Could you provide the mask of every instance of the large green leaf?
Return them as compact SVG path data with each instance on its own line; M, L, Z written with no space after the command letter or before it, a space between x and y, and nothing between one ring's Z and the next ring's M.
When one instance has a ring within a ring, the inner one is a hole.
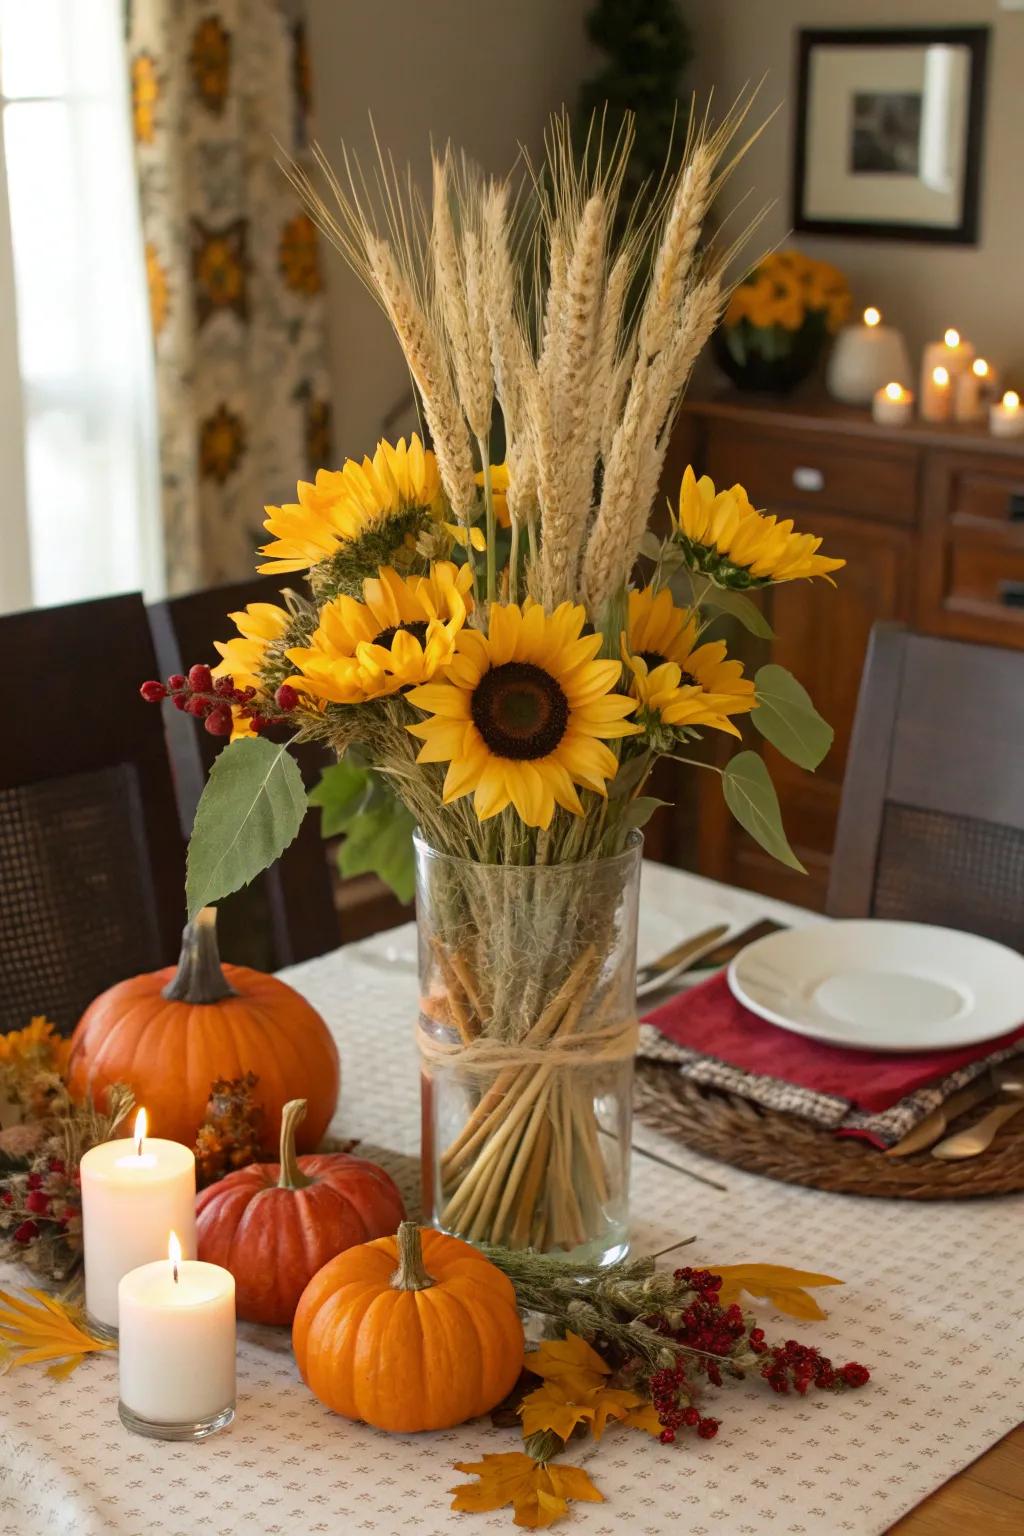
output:
M200 799L188 851L186 890L189 919L204 907L247 884L278 858L298 833L306 807L306 795L300 771L285 746L257 737L237 741L217 755Z
M325 838L332 838L346 832L367 796L370 785L370 774L368 769L347 757L325 768L318 783L310 792L308 798L310 804L321 808L321 835Z
M408 903L412 899L415 888L415 863L412 836L415 824L413 817L402 804L392 799L391 804L381 804L364 809L351 823L338 853L338 867L343 875L350 876L368 872L374 872L389 885L401 902Z
M734 817L761 847L782 863L802 873L807 873L790 847L783 828L780 809L775 789L763 760L755 751L744 751L730 760L723 773L723 789L726 802Z
M802 767L813 771L821 762L831 747L834 736L831 726L818 714L807 692L788 670L776 664L766 664L755 674L755 682L758 705L751 717L754 725L769 742L788 759Z
M772 640L774 632L760 608L741 592L713 586L703 600L703 606L714 612L726 615L735 619L752 634L759 638Z

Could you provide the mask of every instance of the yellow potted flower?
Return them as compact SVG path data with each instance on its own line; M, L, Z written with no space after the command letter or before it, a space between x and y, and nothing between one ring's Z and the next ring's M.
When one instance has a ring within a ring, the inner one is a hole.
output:
M715 340L717 361L732 381L740 388L784 394L813 371L827 338L838 330L850 312L851 296L845 276L831 264L807 257L793 248L770 254L757 265L733 292Z

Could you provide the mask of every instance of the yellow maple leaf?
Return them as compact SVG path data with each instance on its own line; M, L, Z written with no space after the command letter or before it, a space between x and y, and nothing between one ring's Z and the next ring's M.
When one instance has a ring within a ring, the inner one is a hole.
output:
M524 1438L543 1431L551 1431L566 1441L579 1423L588 1422L595 1438L600 1439L610 1419L624 1420L631 1410L640 1406L644 1399L629 1390L613 1388L603 1385L591 1388L583 1393L570 1394L563 1381L546 1381L544 1385L526 1396L520 1406Z
M559 1382L571 1398L581 1400L586 1393L601 1385L612 1370L597 1352L581 1337L570 1331L561 1339L543 1341L537 1351L526 1355L524 1363L527 1370L547 1381Z
M68 1375L81 1361L85 1354L114 1348L112 1342L98 1339L83 1328L81 1309L64 1303L40 1290L26 1289L26 1295L34 1299L31 1303L0 1289L0 1345L11 1369L22 1365L49 1362L48 1373L59 1378Z
M512 1504L516 1525L533 1529L546 1527L568 1514L568 1501L603 1502L603 1497L582 1469L560 1463L540 1463L524 1453L486 1454L480 1462L455 1464L457 1470L476 1476L480 1482L458 1485L450 1490L455 1496L450 1507L459 1512L489 1512Z
M651 1402L643 1402L626 1414L621 1422L626 1426L645 1431L655 1436L659 1436L664 1427L659 1418L656 1410Z
M804 1320L823 1319L828 1315L807 1289L843 1283L840 1279L827 1275L803 1271L772 1264L748 1263L729 1266L707 1265L712 1272L721 1276L723 1283L718 1296L721 1305L726 1306L737 1301L744 1290L752 1297L765 1300L785 1315Z

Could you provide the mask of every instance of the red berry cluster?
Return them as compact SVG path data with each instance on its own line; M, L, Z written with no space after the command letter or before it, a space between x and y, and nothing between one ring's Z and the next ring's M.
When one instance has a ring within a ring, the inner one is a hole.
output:
M231 675L213 678L210 668L202 663L190 667L188 675L173 674L164 682L154 680L143 682L139 692L146 702L155 703L168 697L176 708L203 720L205 729L214 736L226 736L232 732L232 705L251 722L252 729L258 733L279 722L279 718L266 715L253 702L258 691L253 687L237 688ZM299 701L298 692L288 684L282 684L276 692L275 701L279 709L286 713L295 708Z
M703 1417L691 1401L689 1384L683 1363L654 1372L650 1380L651 1399L663 1428L658 1439L664 1444L674 1443L678 1431L683 1428L695 1429L699 1437L706 1439L714 1438L718 1431L719 1421L712 1417Z
M43 1235L77 1235L81 1230L81 1207L78 1171L69 1175L64 1161L57 1157L48 1157L43 1165L26 1174L14 1176L0 1195L0 1206L9 1212L7 1220L3 1220L4 1211L0 1208L0 1234L6 1231L15 1243L25 1248Z
M800 1395L805 1395L812 1384L819 1389L840 1390L844 1387L856 1388L863 1385L870 1379L870 1370L855 1361L838 1368L834 1367L831 1360L812 1347L805 1346L789 1339L785 1344L760 1350L767 1357L762 1361L761 1373L775 1392L784 1395L792 1388Z

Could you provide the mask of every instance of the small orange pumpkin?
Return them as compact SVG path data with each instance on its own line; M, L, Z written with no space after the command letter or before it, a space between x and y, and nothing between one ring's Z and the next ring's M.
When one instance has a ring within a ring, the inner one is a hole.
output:
M282 1115L280 1164L251 1164L225 1176L200 1194L196 1206L198 1258L227 1268L236 1280L236 1314L245 1320L274 1325L290 1325L305 1286L329 1259L346 1249L393 1231L406 1214L401 1196L390 1175L370 1161L338 1152L296 1157L294 1133L306 1110L305 1100L295 1100L286 1105Z
M339 1254L313 1277L299 1301L293 1328L293 1348L302 1377L321 1403L339 1414L394 1432L446 1429L489 1411L508 1395L523 1366L524 1337L512 1283L488 1258L459 1239L403 1221L395 1237L386 1237Z
M246 967L220 964L216 941L216 909L205 908L185 927L179 965L140 975L111 987L90 1004L73 1033L69 1063L69 1088L74 1097L101 1096L112 1083L127 1082L147 1109L152 1134L192 1146L204 1117L212 1083L219 1078L236 1079L251 1071L259 1078L254 1097L266 1114L264 1150L271 1155L277 1146L284 1104L300 1096L308 1100L308 1116L298 1139L300 1151L312 1151L319 1144L336 1107L340 1075L338 1051L323 1019L296 991L276 978Z

